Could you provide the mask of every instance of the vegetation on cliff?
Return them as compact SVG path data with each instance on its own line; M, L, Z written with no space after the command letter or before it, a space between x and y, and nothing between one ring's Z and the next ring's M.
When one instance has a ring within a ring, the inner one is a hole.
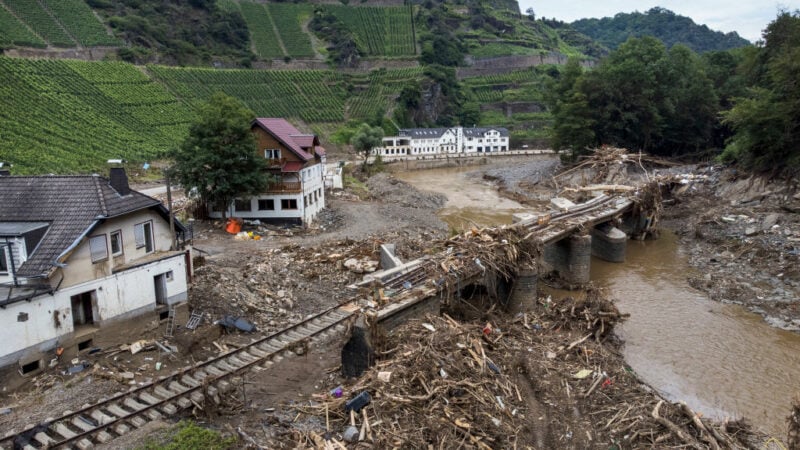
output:
M645 12L619 13L613 17L582 19L574 22L570 25L580 33L590 37L602 45L612 49L616 49L631 37L653 36L660 40L669 48L677 44L682 44L699 53L714 51L727 50L750 45L751 43L734 32L726 33L711 30L705 25L698 25L691 18L679 15L669 10L657 6Z

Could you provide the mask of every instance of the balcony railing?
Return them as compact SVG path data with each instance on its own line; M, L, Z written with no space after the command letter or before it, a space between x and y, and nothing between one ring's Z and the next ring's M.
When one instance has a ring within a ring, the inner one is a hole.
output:
M302 184L299 182L277 182L268 184L266 191L268 193L297 193L302 192Z

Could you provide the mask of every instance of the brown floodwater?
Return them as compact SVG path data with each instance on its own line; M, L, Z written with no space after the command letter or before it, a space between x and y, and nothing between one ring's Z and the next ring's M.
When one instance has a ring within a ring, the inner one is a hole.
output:
M395 173L394 176L413 185L418 189L442 193L446 195L448 199L445 205L438 213L439 217L453 229L460 230L489 225L510 224L514 213L530 210L515 201L500 196L492 182L483 179L479 172L482 168L473 166L467 167L423 170Z
M628 364L646 383L672 401L683 401L704 415L721 419L746 417L758 428L779 438L786 437L786 421L792 395L800 389L800 335L770 327L760 317L738 306L716 303L688 285L687 278L692 272L674 234L665 231L659 240L643 242L629 241L625 263L608 263L593 258L591 272L593 282L608 289L622 312L630 314L630 318L617 328L617 333L625 342L623 353ZM499 196L493 185L473 173L480 168L440 169L401 173L396 175L418 188L443 193L450 199L439 214L452 228L462 228L465 224L483 226L511 222L511 213L527 210L524 206Z

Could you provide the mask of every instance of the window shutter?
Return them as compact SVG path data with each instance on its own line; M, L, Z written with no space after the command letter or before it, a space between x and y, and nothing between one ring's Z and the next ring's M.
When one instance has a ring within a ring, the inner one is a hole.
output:
M92 262L97 262L102 260L107 259L108 255L106 238L105 234L100 236L95 236L90 238L90 250Z
M134 227L134 231L136 246L137 249L145 246L145 235L144 224L136 224Z

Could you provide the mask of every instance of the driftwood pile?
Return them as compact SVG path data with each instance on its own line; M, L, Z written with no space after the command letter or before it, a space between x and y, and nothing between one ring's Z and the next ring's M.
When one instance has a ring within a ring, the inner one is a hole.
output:
M634 173L639 174L643 181L650 181L651 178L644 164L664 167L675 166L675 163L640 153L630 153L627 149L604 146L593 150L591 154L582 156L579 163L567 170L561 172L552 178L553 184L558 188L573 186L583 186L594 184L614 185L620 183L629 183Z
M619 354L610 329L622 318L614 306L595 290L584 299L541 300L532 311L512 317L490 313L480 321L459 322L446 315L410 321L390 335L375 366L360 378L345 386L341 399L326 393L317 396L318 401L292 405L293 428L282 436L292 441L281 444L302 448L624 448L759 448L747 425L741 422L714 423L702 417L685 404L667 402L641 383ZM372 400L353 415L346 411L347 403L366 391Z

